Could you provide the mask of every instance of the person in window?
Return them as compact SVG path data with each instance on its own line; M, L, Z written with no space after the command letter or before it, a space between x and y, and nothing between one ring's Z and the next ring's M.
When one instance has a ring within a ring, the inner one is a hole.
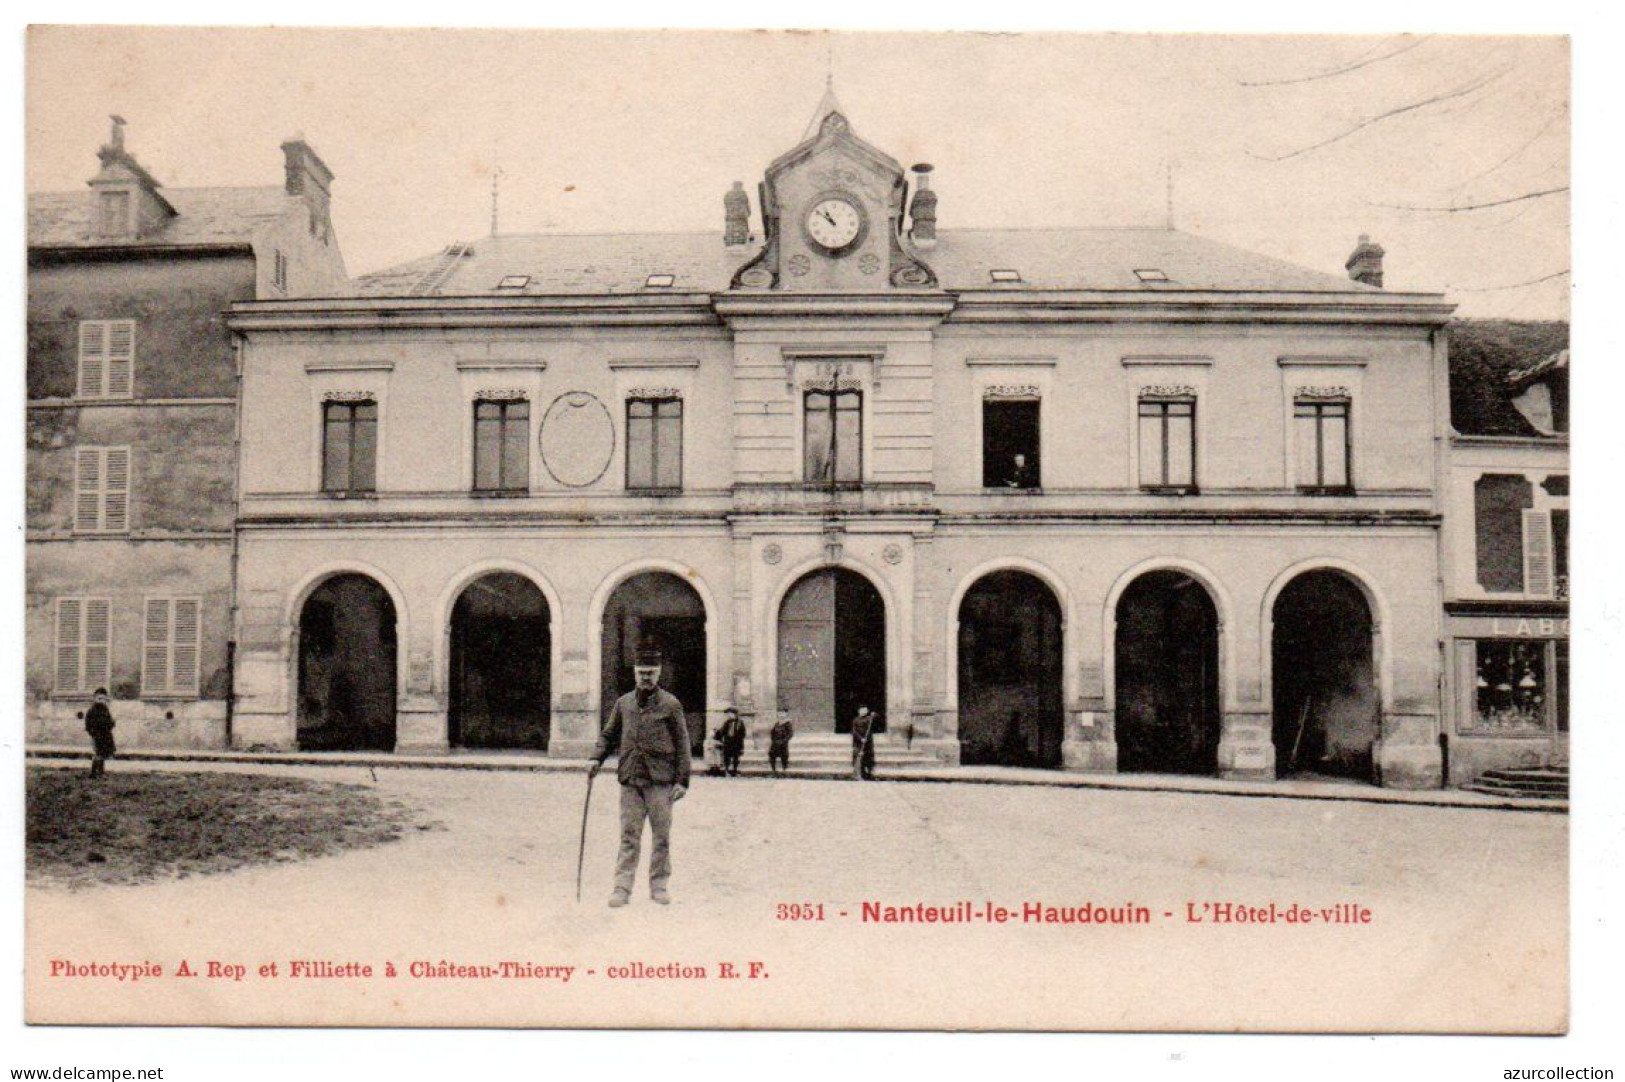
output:
M108 691L104 688L96 688L92 704L84 716L85 727L93 742L93 754L90 769L90 777L99 778L105 776L105 762L117 753L113 733L115 723L110 710Z
M723 773L732 776L737 776L739 772L739 764L743 753L746 734L746 728L735 709L729 707L725 712L725 719L717 734L721 745Z
M1012 461L1008 469L1005 483L1007 488L1031 488L1031 471L1025 454L1017 453L1012 456Z

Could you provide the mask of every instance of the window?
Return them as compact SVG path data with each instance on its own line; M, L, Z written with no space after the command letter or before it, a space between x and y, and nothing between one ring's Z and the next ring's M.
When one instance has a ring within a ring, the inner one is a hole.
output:
M1019 283L1023 280L1019 270L1008 268L990 269L990 279L996 283Z
M198 694L200 641L200 601L196 598L147 598L145 605L143 652L142 692L144 697L194 697Z
M1476 641L1476 670L1473 729L1500 732L1541 731L1547 728L1549 689L1548 685L1547 642L1542 640L1490 640Z
M324 424L322 482L323 491L336 494L370 493L376 491L376 454L378 411L377 402L370 400L325 402L323 408Z
M682 486L682 442L683 404L681 398L634 398L627 401L627 440L626 485L628 489L653 490L680 490Z
M529 492L529 404L526 400L510 400L479 400L474 403L474 489L481 492Z
M1163 270L1155 268L1140 268L1133 270L1136 277L1143 283L1166 283L1170 281L1169 277Z
M853 390L807 391L804 398L804 479L808 484L839 485L859 485L862 480L862 391Z
M1157 490L1194 491L1196 486L1195 463L1195 397L1175 397L1142 397L1139 402L1139 475L1142 488Z
M1510 474L1483 474L1476 480L1474 487L1477 582L1485 591L1518 593L1524 590L1524 562L1523 513L1533 506L1532 486L1524 476Z
M1297 466L1297 484L1300 490L1312 492L1345 492L1351 489L1351 434L1350 419L1351 403L1346 399L1300 399L1295 402L1294 417Z
M99 201L99 231L102 235L111 236L123 235L129 231L129 210L131 203L130 193L125 191L102 192Z
M79 337L77 397L95 399L132 397L135 322L131 320L96 320L79 322Z
M507 275L501 278L496 289L501 290L517 291L524 290L530 282L530 275Z
M108 686L110 674L110 601L105 598L70 597L58 599L56 609L56 661L55 690L57 695L90 695L96 688Z
M1035 489L1041 486L1040 461L1040 401L1036 399L986 399L983 403L983 487L990 488Z
M129 448L104 448L85 447L75 449L75 488L74 531L84 533L121 533L129 530L129 503L131 472L131 452Z
M646 288L669 288L673 286L675 282L675 275L668 273L655 273L647 276L645 284Z
M280 291L286 293L288 289L288 261L284 252L279 249L274 252L273 267L273 285Z

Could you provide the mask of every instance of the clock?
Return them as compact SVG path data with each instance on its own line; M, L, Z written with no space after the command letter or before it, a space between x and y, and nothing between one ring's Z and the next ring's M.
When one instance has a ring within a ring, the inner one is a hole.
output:
M866 218L860 206L846 195L827 195L816 200L807 213L804 224L806 233L812 243L829 255L841 255L854 248L865 234Z

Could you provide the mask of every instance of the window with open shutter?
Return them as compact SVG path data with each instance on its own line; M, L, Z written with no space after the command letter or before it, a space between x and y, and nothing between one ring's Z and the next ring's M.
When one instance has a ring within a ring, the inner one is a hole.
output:
M147 598L145 611L143 665L143 694L148 697L167 696L196 696L198 689L200 634L200 601L194 598Z
M80 322L79 327L79 363L76 395L81 398L130 398L133 392L133 374L135 323L130 320L96 320Z
M110 676L110 601L104 598L60 598L57 603L56 650L56 693L60 695L83 695L108 685Z
M114 448L76 448L74 528L77 532L96 533L125 533L129 528L130 491L132 467L132 455L129 447Z
M1524 510L1522 514L1523 526L1525 592L1529 595L1539 597L1549 597L1553 594L1554 578L1552 531L1549 511Z

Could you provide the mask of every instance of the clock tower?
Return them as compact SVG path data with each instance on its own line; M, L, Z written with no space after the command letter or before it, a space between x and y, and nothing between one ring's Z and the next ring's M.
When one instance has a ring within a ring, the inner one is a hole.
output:
M937 280L902 230L909 190L901 164L854 134L831 89L827 90L804 140L768 166L760 193L766 240L762 251L733 275L733 289L847 293L899 290L936 290Z

